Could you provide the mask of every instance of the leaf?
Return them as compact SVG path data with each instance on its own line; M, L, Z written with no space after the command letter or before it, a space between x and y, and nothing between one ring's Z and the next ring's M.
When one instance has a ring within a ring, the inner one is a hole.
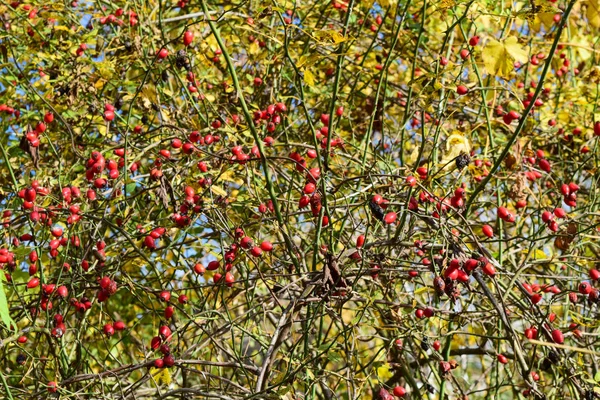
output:
M220 187L214 184L210 186L210 188L212 193L218 196L226 197L227 196L227 192Z
M251 43L249 47L248 52L251 55L255 55L260 54L261 50L258 41L255 41Z
M158 384L170 385L171 381L171 375L168 368L162 368L154 376ZM156 371L155 367L154 369L153 367L153 372Z
M38 147L34 147L29 140L28 141L25 135L21 138L19 145L20 148L31 156L34 166L37 169L39 165L39 149Z
M3 282L6 278L5 279L4 273L0 273L0 318L5 325L11 330L11 326L16 327L16 325L13 320L10 316L7 299L4 290Z
M304 82L307 86L312 87L316 86L315 85L315 78L313 73L307 68L304 72Z
M346 39L341 33L335 30L331 30L333 31L330 31L331 35L331 38L335 44L338 44L344 42Z
M444 169L451 168L455 165L452 161L454 161L459 155L464 154L469 154L471 150L469 139L462 134L460 131L455 131L447 137L445 144L445 148L443 150L442 158L440 164Z
M588 5L586 13L587 18L590 25L596 28L600 28L600 0L588 0Z
M158 195L161 200L162 204L167 211L169 208L169 199L170 199L175 209L176 200L174 194L173 188L172 188L171 184L165 175L162 175L160 179L160 186L158 190Z
M508 77L514 69L514 62L517 61L524 63L528 61L528 53L518 42L518 40L515 36L511 36L502 43L492 39L487 43L482 53L482 57L485 69L489 74L504 77Z

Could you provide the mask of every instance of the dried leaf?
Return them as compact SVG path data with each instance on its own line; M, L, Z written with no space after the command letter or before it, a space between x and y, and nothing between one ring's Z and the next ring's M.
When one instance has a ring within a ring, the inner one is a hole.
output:
M173 189L170 182L165 175L162 175L160 179L160 186L158 189L158 195L161 201L164 208L168 210L170 205L169 201L170 199L174 209L176 202Z
M523 174L519 174L515 176L515 181L512 185L508 194L509 198L515 201L523 201L527 199L527 193L526 195L527 185L527 177Z
M37 147L32 146L30 142L27 139L25 135L21 138L19 145L20 148L31 156L34 166L37 169L39 166L39 148Z

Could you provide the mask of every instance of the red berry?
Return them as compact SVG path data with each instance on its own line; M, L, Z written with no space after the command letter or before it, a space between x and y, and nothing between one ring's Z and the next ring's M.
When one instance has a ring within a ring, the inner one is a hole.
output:
M185 46L189 46L192 42L194 38L194 36L193 32L189 31L186 31L183 36L183 42Z
M544 211L542 214L541 218L544 223L548 223L555 217L548 211Z
M508 359L506 358L507 357L501 354L498 354L497 357L498 361L503 364L507 364L508 363Z
M504 207L499 207L497 211L498 217L504 220L508 218L510 214L508 210Z
M108 323L109 324L105 324L103 328L103 331L105 335L110 336L114 335L115 330L112 324Z
M38 278L33 277L33 278L30 279L27 284L27 288L30 289L34 288L38 286L40 282Z
M562 332L560 330L556 329L552 331L552 338L554 342L558 344L562 344L564 341L564 336Z
M384 222L387 224L391 224L395 222L397 218L397 214L394 212L390 212L386 214L384 218Z
M393 390L393 394L398 397L402 397L405 396L406 392L406 390L401 386L395 386Z
M164 59L168 57L168 50L164 48L163 48L158 51L157 55L159 59Z
M57 383L53 381L49 381L51 382L48 382L47 387L48 392L53 393L55 393L57 390Z
M491 226L486 224L487 225L483 225L482 230L483 234L488 237L491 238L494 236L494 232L492 227Z
M193 268L195 273L200 274L198 275L202 275L204 274L206 270L202 263L198 263L196 264L195 264Z
M495 269L491 263L486 263L482 268L482 270L486 275L491 276L493 277L495 274Z
M114 112L112 111L105 111L104 114L104 119L107 121L113 121L115 116Z
M551 166L550 162L545 159L540 159L538 163L539 167L545 172L549 173L551 170Z
M268 252L272 251L273 247L273 245L268 241L263 241L260 245L261 250Z
M566 216L566 211L562 208L559 207L554 209L554 215L558 218L565 218Z
M459 85L456 90L459 95L464 95L468 93L468 89L467 87L463 85Z
M580 293L585 295L589 294L592 290L592 289L591 285L587 282L581 282L579 285L578 289Z
M365 236L363 235L359 235L356 241L356 247L361 249L365 242Z
M474 36L469 39L469 45L471 46L475 46L479 43L480 37L478 36Z

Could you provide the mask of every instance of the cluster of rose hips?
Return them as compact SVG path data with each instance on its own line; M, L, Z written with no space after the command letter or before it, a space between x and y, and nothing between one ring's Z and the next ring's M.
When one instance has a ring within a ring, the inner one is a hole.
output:
M102 302L106 301L109 297L113 295L117 292L118 288L117 282L113 280L106 276L98 279L98 281L100 288L97 294L98 302Z
M535 283L531 284L526 282L522 284L525 289L529 295L531 300L533 304L539 303L542 299L542 293L548 293L558 294L562 291L555 285L540 285Z
M468 282L469 276L475 269L480 268L486 274L490 276L495 276L495 269L486 257L479 257L477 258L470 258L463 262L458 259L451 259L448 265L443 272L443 276L448 280L453 281ZM435 290L439 290L437 286Z
M566 218L566 213L564 209L560 207L554 209L553 214L549 211L544 211L541 216L542 220L552 232L558 232L559 226L557 222L554 218Z
M0 104L0 113L5 113L9 115L13 115L17 118L19 118L20 114L20 111L9 106L5 104Z
M370 202L370 206L374 216L378 219L389 225L394 223L397 218L397 213L392 211L384 214L384 212L387 208L389 204L389 200L384 199L381 195L377 194L372 197Z
M457 209L463 208L464 204L465 196L465 192L464 188L460 187L456 189L455 188L454 194L450 201L451 206ZM438 204L440 204L439 201Z
M122 331L126 329L126 324L122 321L116 321L113 323L108 323L103 326L103 332L106 336L110 336L109 337L114 335L116 331Z
M96 177L106 169L108 170L108 177L113 180L119 178L119 168L122 168L124 164L124 149L118 149L114 151L120 158L118 162L109 159L108 162L101 153L97 151L93 151L86 163L87 170L86 171L86 177L88 181L93 181L93 184L96 189L104 188L107 184L107 179L100 177ZM88 199L92 200L95 199L95 195L88 192Z
M163 353L163 357L155 360L154 365L156 368L171 367L175 364L175 360L170 350L170 346L168 344L172 338L172 333L169 327L165 325L159 326L159 331L158 335L152 338L151 343L151 348L154 350L158 350Z
M220 273L218 272L213 275L213 282L216 284L224 282L228 287L232 287L235 281L235 277L231 271L234 265L230 262L226 262L225 267L225 274ZM195 272L199 275L203 275L207 271L214 271L219 269L220 265L219 261L214 260L208 263L207 267L200 263L195 264L193 268ZM231 252L237 253L238 245L235 243L233 243L230 250L228 250L229 255L228 259L232 261L236 258L231 258Z
M40 143L39 136L46 131L47 127L45 123L43 122L39 122L36 126L34 130L32 131L27 132L25 136L26 139L32 147L38 147Z
M563 196L563 200L565 204L566 204L570 207L576 207L577 203L576 202L576 194L580 187L572 181L571 183L567 184L561 184L560 190Z
M164 316L166 320L170 319L173 315L175 310L173 306L171 305L166 305L164 312ZM162 302L169 303L171 298L171 293L167 290L163 291L159 294L159 298ZM189 300L187 296L183 294L181 294L178 298L178 302L182 305L183 305L187 304Z
M320 145L322 149L327 149L327 145L328 137L330 133L328 127L330 119L330 114L321 114L320 121L323 125L322 127L315 132L316 139L321 141ZM339 147L343 147L343 140L340 138L332 138L330 142L331 148ZM341 106L336 109L336 116L340 118L343 114L344 110L345 109Z
M595 304L599 302L600 296L600 292L597 288L592 287L590 283L586 281L584 281L579 284L578 289L579 293L583 295L588 297L589 304ZM597 276L600 275L598 271L593 268L590 272L590 278L593 280L598 280ZM574 295L570 299L576 302L577 298L575 293L570 293Z
M110 24L114 24L121 27L124 23L123 19L117 18L123 16L124 12L123 8L118 8L115 13L100 17L99 21L101 25ZM134 26L137 22L136 13L132 11L129 11L130 21L131 26ZM133 19L134 22L132 22L132 17Z
M266 128L269 133L273 133L282 120L282 115L287 112L287 108L285 104L281 102L269 105L263 110L258 110L254 112L253 117L254 124L258 126L262 123L266 123ZM262 84L262 80L260 83Z
M147 235L144 238L143 244L149 249L152 250L156 249L156 241L162 237L165 234L166 230L164 227L158 227L154 229Z
M64 286L59 286L57 289L55 284L42 284L40 306L43 311L48 311L53 308L53 304L50 298L54 295L64 298L68 297L68 289ZM27 285L27 288L30 289L37 287L39 284L39 278L31 278ZM30 313L34 316L37 312L37 308L34 307L30 309Z
M13 271L16 267L15 254L6 248L0 248L0 269L7 271ZM10 282L10 276L7 272L7 278Z

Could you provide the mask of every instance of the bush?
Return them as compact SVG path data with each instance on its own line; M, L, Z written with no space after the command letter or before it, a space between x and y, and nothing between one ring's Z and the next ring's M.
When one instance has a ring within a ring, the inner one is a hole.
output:
M597 398L598 225L599 48L596 38L600 24L598 0L534 2L462 2L318 0L260 2L144 1L18 2L1 5L0 146L0 203L3 227L0 254L0 320L1 389L6 398L214 398L227 399L440 398Z

